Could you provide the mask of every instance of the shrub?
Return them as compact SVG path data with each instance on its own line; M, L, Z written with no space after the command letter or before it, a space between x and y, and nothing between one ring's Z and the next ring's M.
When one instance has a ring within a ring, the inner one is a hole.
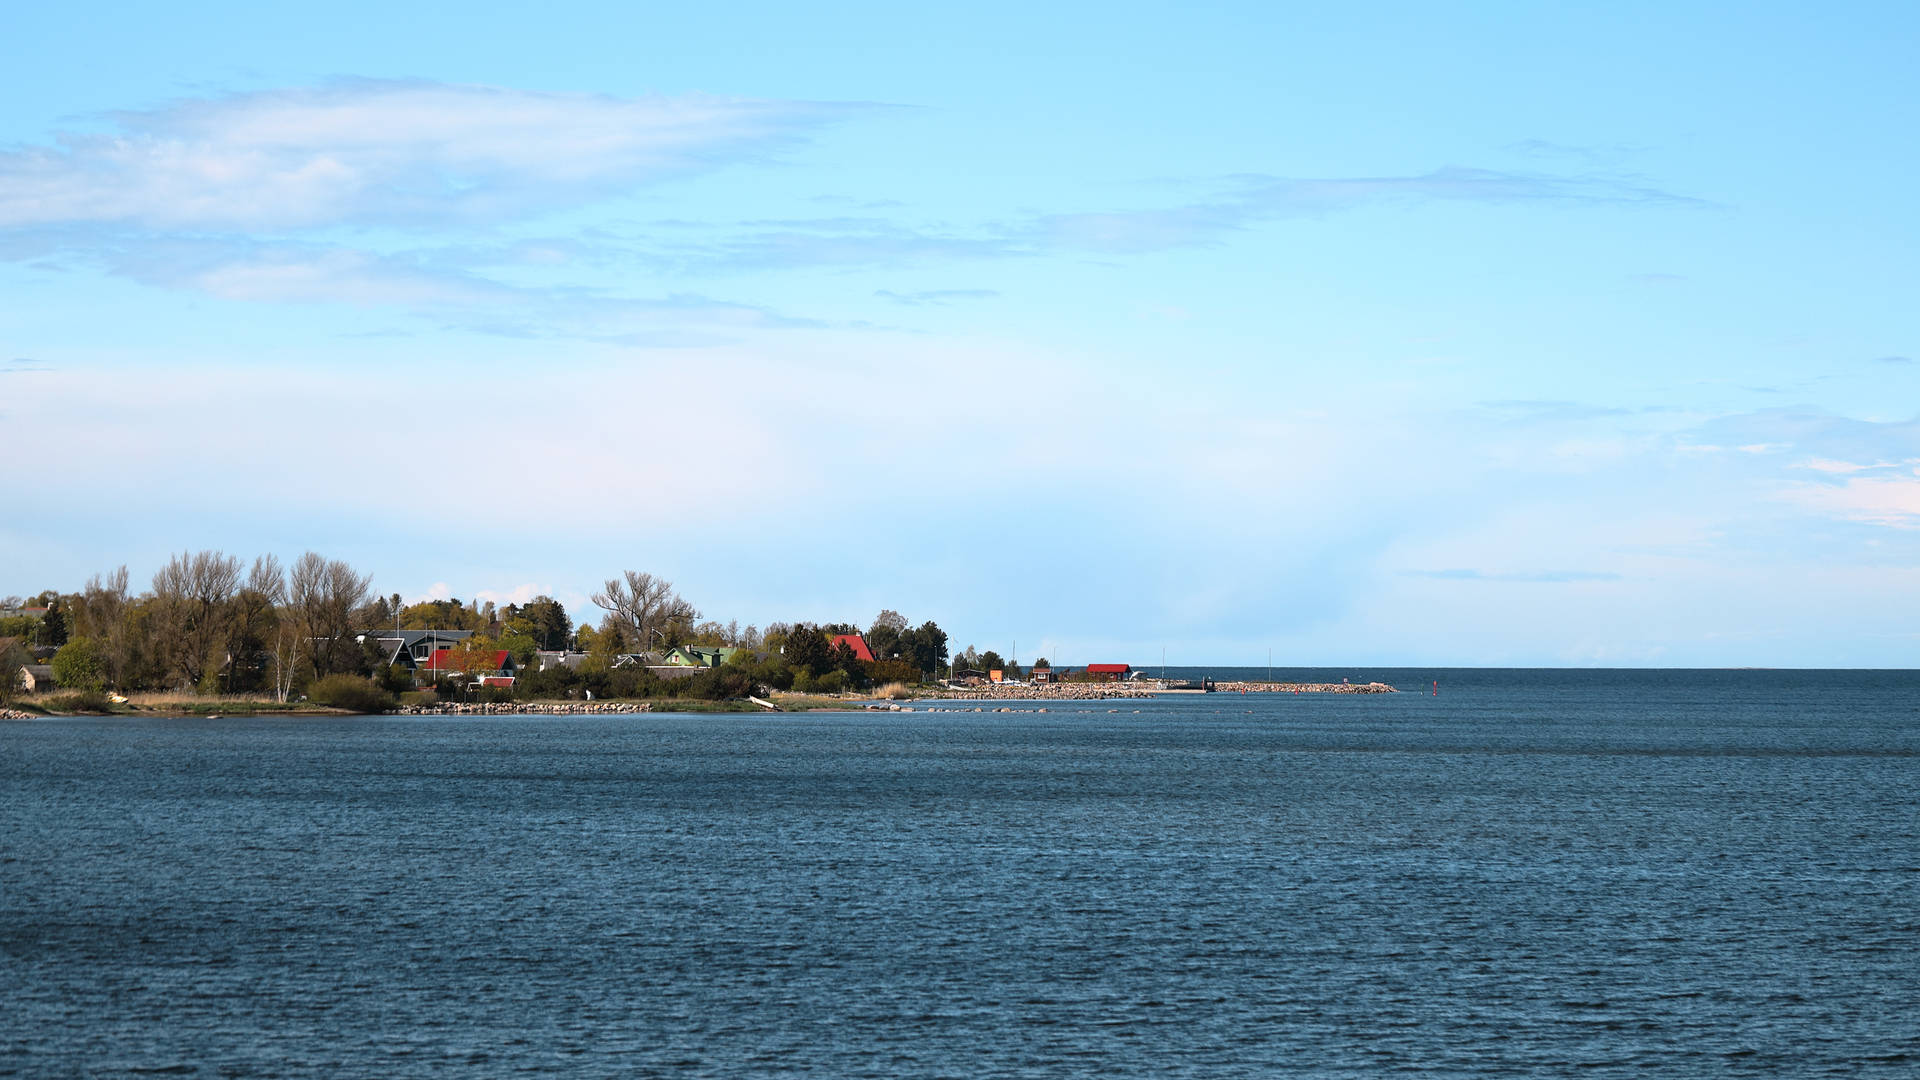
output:
M904 684L900 682L892 682L874 689L873 698L899 701L908 700L913 697L913 692Z
M49 698L40 704L48 711L56 713L88 713L107 714L112 712L111 705L104 693L97 690L88 690L83 692L66 694Z
M308 688L308 697L313 702L355 713L370 714L385 712L395 706L395 696L368 678L344 674L333 674L316 681Z
M805 693L835 694L844 691L849 680L845 671L835 669L816 676L804 673L794 678L793 689Z
M104 687L100 674L100 663L94 643L89 638L81 637L71 640L60 648L53 658L51 665L56 684L63 689L77 691L99 691Z

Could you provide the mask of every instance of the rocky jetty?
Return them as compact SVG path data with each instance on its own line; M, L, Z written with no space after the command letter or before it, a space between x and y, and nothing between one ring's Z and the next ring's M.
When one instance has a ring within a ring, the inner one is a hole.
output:
M653 707L651 702L569 702L463 703L451 702L428 705L403 706L391 711L388 715L571 715L634 714L651 712Z
M1213 686L1216 693L1336 693L1357 694L1396 693L1396 689L1390 685L1378 682L1359 684L1304 683L1231 681L1227 682L1215 682Z
M38 719L35 715L15 710L7 709L0 709L0 720L25 720Z
M1032 685L993 685L945 690L924 695L928 698L970 700L1100 700L1153 698L1158 688L1112 683L1055 683Z

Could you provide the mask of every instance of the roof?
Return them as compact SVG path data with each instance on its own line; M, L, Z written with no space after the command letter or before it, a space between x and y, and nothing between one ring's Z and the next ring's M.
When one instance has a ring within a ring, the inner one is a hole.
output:
M1130 672L1132 667L1128 664L1088 664L1084 670L1090 674L1124 674Z
M459 642L470 638L474 632L469 630L421 630L417 629L397 630L368 630L365 635L383 641L399 640L403 646L409 648L423 640L431 638L442 641Z
M852 651L858 659L868 662L873 662L874 658L869 647L860 634L843 634L833 636L830 643L830 647L843 644Z
M435 651L426 663L427 669L431 671L455 670L450 658L450 650L441 649ZM509 650L501 649L493 651L492 660L492 670L498 670L504 668L510 655Z

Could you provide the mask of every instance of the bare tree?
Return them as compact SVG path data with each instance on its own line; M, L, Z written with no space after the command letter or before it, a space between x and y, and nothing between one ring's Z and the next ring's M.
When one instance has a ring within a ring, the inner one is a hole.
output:
M273 650L271 655L273 683L276 700L283 703L287 701L295 675L300 664L300 654L298 636L290 620L282 622L275 631Z
M86 583L76 609L79 634L94 640L107 685L116 689L122 688L133 665L133 645L127 624L128 607L130 602L128 569L123 565L104 576L95 573Z
M620 628L627 639L641 649L652 648L655 635L666 644L674 644L673 637L699 618L698 610L675 593L670 582L649 574L629 570L624 572L624 579L608 579L603 590L592 597L594 603L608 612L611 620Z
M256 558L246 582L231 602L227 630L227 650L232 664L227 685L229 691L250 687L255 663L267 645L267 639L279 622L279 609L285 602L286 582L278 558L269 554Z
M354 613L364 602L370 590L371 576L359 574L342 560L328 560L314 552L307 552L294 564L288 578L287 607L299 636L304 639L307 656L316 677L331 673L357 654L353 623Z
M241 581L241 560L214 550L174 556L152 579L160 632L160 647L164 663L170 671L178 673L188 685L197 684L211 670L217 670L223 661L227 608Z

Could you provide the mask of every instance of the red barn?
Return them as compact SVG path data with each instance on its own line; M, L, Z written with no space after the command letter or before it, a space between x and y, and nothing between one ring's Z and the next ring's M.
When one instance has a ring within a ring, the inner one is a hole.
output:
M1088 664L1085 669L1087 674L1094 679L1100 681L1115 681L1126 678L1132 670L1129 664Z

